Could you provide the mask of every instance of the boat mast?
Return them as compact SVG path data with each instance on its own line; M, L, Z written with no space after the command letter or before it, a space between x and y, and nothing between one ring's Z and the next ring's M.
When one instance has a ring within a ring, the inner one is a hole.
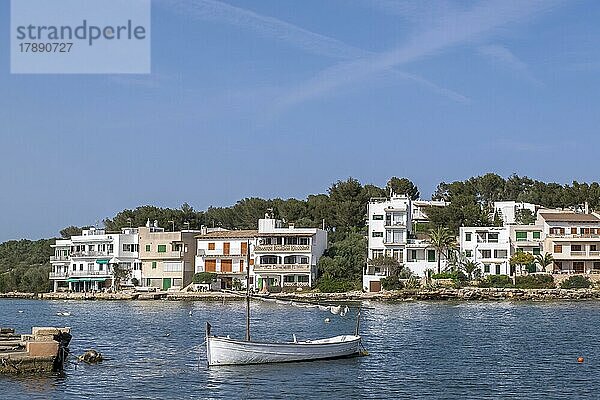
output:
M247 261L246 265L247 269L246 274L246 335L245 337L246 341L250 341L250 278L250 241L248 238L247 243Z

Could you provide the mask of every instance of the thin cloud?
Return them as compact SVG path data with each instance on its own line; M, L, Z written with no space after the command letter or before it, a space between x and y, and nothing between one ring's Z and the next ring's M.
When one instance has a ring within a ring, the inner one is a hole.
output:
M367 53L333 38L304 29L276 18L262 15L249 10L237 7L215 0L175 0L173 1L160 1L165 7L182 15L207 21L213 21L251 30L262 37L273 39L291 44L309 53L313 54L342 59L348 59L365 56Z
M478 48L479 53L490 60L495 64L512 71L516 73L523 78L538 86L543 86L543 84L531 74L529 66L515 55L506 47L499 45L485 45Z
M312 54L345 60L365 59L373 57L375 53L349 45L339 40L307 30L276 18L259 14L252 11L233 6L216 0L161 0L160 4L180 14L192 18L229 24L236 27L251 30L260 36L284 42ZM412 81L438 94L459 102L470 102L466 96L438 85L422 77L396 70L390 69L395 77Z
M326 94L342 86L350 84L385 70L410 63L436 54L447 49L482 39L504 25L527 20L539 13L550 10L561 2L557 1L540 0L532 1L509 0L498 0L489 2L487 0L467 11L453 12L441 18L437 25L413 36L404 45L390 51L384 52L368 58L341 63L320 72L315 76L297 87L280 100L278 107L287 107L300 102Z

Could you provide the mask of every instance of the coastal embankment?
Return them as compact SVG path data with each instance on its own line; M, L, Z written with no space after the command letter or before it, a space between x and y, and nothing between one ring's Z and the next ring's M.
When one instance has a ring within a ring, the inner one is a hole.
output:
M366 293L357 291L342 293L320 293L316 292L296 293L258 294L252 296L258 298L268 298L291 301L322 302L363 301L380 301L384 302L393 301L544 301L567 300L600 300L600 289L531 289L466 287L461 289L447 288L424 290L408 290L386 291L374 293ZM216 292L181 292L119 293L24 293L17 292L0 293L0 298L17 299L63 300L156 300L161 299L173 301L220 301L243 300L243 293Z

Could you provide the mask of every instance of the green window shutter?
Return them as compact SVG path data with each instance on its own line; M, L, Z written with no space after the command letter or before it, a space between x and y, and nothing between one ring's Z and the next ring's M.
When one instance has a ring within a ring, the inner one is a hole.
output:
M435 251L433 250L428 250L427 255L428 262L435 262L436 260L435 255Z
M484 273L490 273L490 266L489 264L485 264L484 267Z
M519 241L526 241L527 239L527 232L525 231L516 231L516 240Z
M533 255L540 255L541 253L541 251L539 247L537 248L533 248Z
M541 237L541 232L539 231L534 231L533 234L533 238L536 239L540 239Z
M152 261L152 269L156 269L157 263L156 261Z
M150 252L151 250L151 245L148 244L145 246L145 250L146 252Z
M158 245L158 252L161 253L165 253L166 251L166 245Z

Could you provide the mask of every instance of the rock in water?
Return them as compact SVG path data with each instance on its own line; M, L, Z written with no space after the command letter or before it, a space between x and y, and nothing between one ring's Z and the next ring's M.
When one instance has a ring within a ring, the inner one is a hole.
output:
M93 349L91 349L86 351L83 355L79 356L78 359L79 361L83 361L89 364L94 364L103 361L103 357L101 353Z

